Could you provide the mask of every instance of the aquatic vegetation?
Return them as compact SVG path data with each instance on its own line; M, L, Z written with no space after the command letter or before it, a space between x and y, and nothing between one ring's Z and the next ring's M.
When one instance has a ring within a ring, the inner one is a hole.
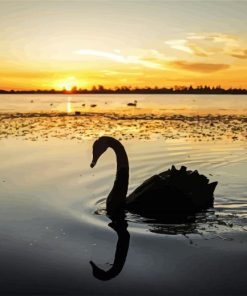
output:
M73 114L51 112L49 113L0 113L0 140L11 137L17 137L25 140L29 140L33 141L39 139L45 140L52 138L76 140L87 139L94 139L104 134L123 140L137 139L144 140L152 139L156 140L163 139L182 139L186 141L201 142L234 141L246 141L247 137L247 115L210 115L190 116L184 115L154 114L150 113L146 114L142 114L106 113L84 112L78 111Z

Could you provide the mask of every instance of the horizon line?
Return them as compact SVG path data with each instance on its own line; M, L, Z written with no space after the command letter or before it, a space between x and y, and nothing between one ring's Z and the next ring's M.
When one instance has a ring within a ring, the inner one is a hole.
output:
M115 87L113 88L104 86L100 84L96 86L95 85L90 88L79 88L74 86L69 89L64 88L59 90L54 88L48 89L30 89L26 90L14 89L8 90L0 88L0 94L19 94L24 93L36 94L34 93L41 94L88 94L133 94L137 93L158 94L185 93L194 94L203 93L207 94L222 93L236 93L247 94L247 89L240 87L232 87L224 88L219 85L215 86L202 85L196 86L182 86L175 85L172 87L156 87L158 86L153 87L147 86L143 87L121 86Z

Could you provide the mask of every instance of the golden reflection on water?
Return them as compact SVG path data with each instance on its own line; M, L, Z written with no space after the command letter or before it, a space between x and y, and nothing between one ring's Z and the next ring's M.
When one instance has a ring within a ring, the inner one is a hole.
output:
M67 113L71 113L72 112L71 99L72 98L68 97L67 102L66 109Z

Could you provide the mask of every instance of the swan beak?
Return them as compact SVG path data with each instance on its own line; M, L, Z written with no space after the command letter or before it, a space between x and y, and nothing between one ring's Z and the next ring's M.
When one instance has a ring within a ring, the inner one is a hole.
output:
M93 161L92 161L90 165L91 169L92 168L94 167L96 163Z

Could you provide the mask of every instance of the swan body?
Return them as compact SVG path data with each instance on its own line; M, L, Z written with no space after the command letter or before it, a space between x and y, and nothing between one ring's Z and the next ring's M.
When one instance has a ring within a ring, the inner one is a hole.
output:
M140 213L145 216L151 213L161 214L164 213L193 213L204 210L210 207L213 207L214 200L213 195L214 190L217 184L216 182L209 184L209 180L205 176L201 175L196 171L190 171L183 165L179 171L173 165L172 168L159 174L153 176L147 180L132 192L128 197L126 201L126 208L133 212Z
M129 177L129 167L127 154L122 144L117 140L111 137L103 136L96 140L93 146L93 159L90 167L94 167L101 155L110 147L115 151L117 163L117 170L115 182L106 202L106 210L109 215L115 215L125 209L143 216L158 216L174 214L190 214L205 210L213 206L214 199L213 194L218 182L209 183L208 178L200 174L196 171L189 171L184 165L178 170L173 166L167 170L151 177L137 188L126 198L127 194Z

